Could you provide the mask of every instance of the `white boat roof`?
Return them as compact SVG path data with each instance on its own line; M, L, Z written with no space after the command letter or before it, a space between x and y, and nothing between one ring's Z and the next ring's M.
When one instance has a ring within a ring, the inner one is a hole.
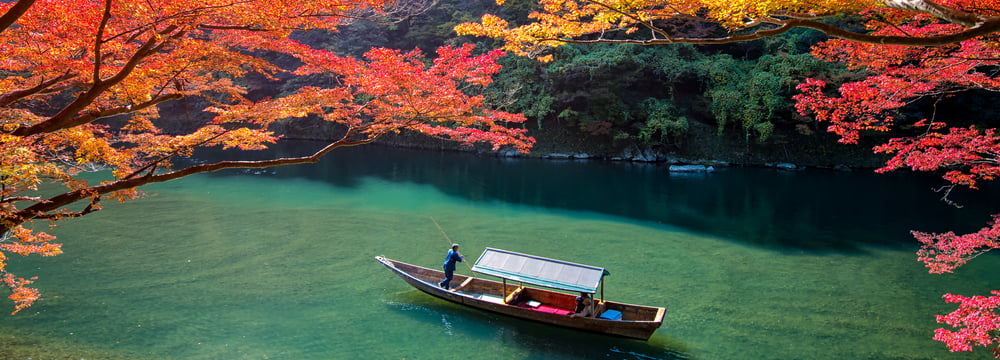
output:
M475 272L506 279L552 288L576 292L595 293L601 281L602 277L610 274L603 268L585 265L498 249L487 248L476 262L472 269Z

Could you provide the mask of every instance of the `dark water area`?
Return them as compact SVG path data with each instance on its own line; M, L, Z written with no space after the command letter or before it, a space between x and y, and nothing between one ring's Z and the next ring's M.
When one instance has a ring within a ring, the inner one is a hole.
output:
M412 151L376 146L337 149L318 164L273 168L263 172L277 178L307 178L346 188L356 187L363 178L372 177L392 182L425 184L449 195L480 202L497 201L512 204L553 209L591 212L674 226L771 249L852 251L859 245L910 246L916 243L909 231L969 233L986 226L994 213L1000 213L1000 191L989 183L977 190L956 187L947 197L957 206L941 200L943 193L934 192L947 183L935 174L904 172L877 174L871 168L847 172L822 169L783 171L770 168L720 168L711 173L671 173L665 164L599 161L595 160L557 160L522 158L506 158L468 153L418 151L419 156L412 156ZM197 157L204 161L238 158L244 160L277 156L301 156L319 149L323 143L293 142L259 153L202 154Z

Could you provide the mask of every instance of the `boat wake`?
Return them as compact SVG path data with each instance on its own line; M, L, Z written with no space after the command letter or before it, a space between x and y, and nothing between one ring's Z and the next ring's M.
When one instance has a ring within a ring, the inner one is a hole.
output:
M627 355L632 358L639 359L662 360L663 358L642 354L638 353L634 351L624 351L616 347L612 347L609 351L623 355ZM677 351L669 350L666 352L670 355L669 359L688 359L692 358L688 355Z
M454 336L454 334L452 330L453 328L451 321L449 321L447 316L443 314L442 315L441 319L443 325L445 329L445 334L446 334L450 336Z

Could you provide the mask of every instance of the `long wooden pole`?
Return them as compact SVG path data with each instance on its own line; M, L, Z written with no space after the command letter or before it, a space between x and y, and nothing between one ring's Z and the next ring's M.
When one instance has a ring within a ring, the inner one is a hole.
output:
M445 232L432 216L430 219L436 226L443 235L445 239L449 242L449 245L454 245L454 244Z
M447 241L448 241L450 246L453 248L454 244L445 232L441 227L433 218L434 217L429 217L439 230L444 236ZM461 261L466 264L470 271L472 270L472 267L465 261ZM460 257L461 255L464 260L464 255L463 257L459 251L459 255ZM475 272L473 272L473 277L476 277Z

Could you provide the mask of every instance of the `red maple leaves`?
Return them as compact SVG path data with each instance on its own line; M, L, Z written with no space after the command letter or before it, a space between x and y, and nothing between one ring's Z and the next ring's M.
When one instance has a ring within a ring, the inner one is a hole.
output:
M99 210L103 199L127 200L139 196L138 186L226 168L258 168L314 162L336 147L367 144L388 133L411 130L468 144L487 143L497 149L507 146L526 153L535 141L522 130L505 127L525 120L523 116L493 109L479 93L498 71L499 50L474 56L472 45L441 48L433 62L417 51L407 52L374 48L363 61L312 48L289 37L294 31L330 30L359 19L383 21L419 13L434 1L414 0L386 2L381 0L341 1L288 0L279 2L211 0L87 1L21 0L0 2L0 138L0 235L0 275L16 303L15 313L38 299L28 280L8 274L4 262L10 254L52 256L62 251L49 235L27 229L24 224L83 216ZM252 161L224 161L175 169L171 160L203 147L261 149L281 138L268 127L277 120L306 117L337 124L344 134L310 156ZM305 86L286 96L258 101L248 98L245 77L252 72L270 78L287 70L271 62L275 53L297 58L305 64L297 74L324 74L332 87ZM194 96L206 102L214 118L188 133L162 132L158 104ZM77 177L79 171L110 170L115 178L95 185ZM33 195L42 181L64 184L65 192L45 198ZM120 128L97 124L98 119L128 116L127 124ZM82 210L68 206L81 201L90 202ZM42 103L52 111L38 111Z
M959 236L952 232L936 234L913 231L914 237L921 242L922 247L917 254L919 260L925 263L931 273L939 274L948 273L963 265L972 259L993 249L1000 248L1000 215L994 215L994 221L992 225L977 232Z
M872 73L866 79L841 85L838 97L824 93L825 81L810 79L797 87L803 92L795 97L797 110L829 124L828 130L841 136L840 143L856 143L860 135L867 131L888 132L898 125L897 110L920 99L938 97L973 89L1000 90L1000 77L988 69L1000 66L1000 48L997 35L993 34L954 44L930 47L866 44L832 39L815 47L813 54L822 59L842 62L855 69L864 69ZM978 182L993 180L1000 174L1000 136L993 128L983 129L974 126L949 128L945 122L922 119L911 124L912 129L923 131L913 136L894 138L874 148L874 151L893 155L878 172L906 169L917 171L940 171L951 186L976 187ZM973 346L989 347L1000 359L1000 292L993 290L993 297L944 295L947 302L959 304L959 308L950 314L937 317L938 322L948 324L957 330L937 329L934 338L943 342L953 351L971 351ZM932 273L950 272L976 257L1000 246L1000 215L995 215L992 225L974 233L959 236L953 233L933 234L914 231L913 236L923 244L917 255ZM957 31L961 26L943 22L926 14L914 16L897 10L883 12L867 25L873 34L918 36L933 36Z
M968 297L950 294L944 294L945 302L959 304L959 308L947 315L937 315L937 322L952 326L956 331L943 328L936 329L934 339L944 342L951 351L971 351L973 346L981 346L989 348L1000 358L1000 341L997 334L1000 330L1000 291L992 291L993 296L976 296ZM917 253L919 260L925 263L931 273L949 273L973 259L993 249L1000 248L1000 215L995 215L993 224L977 232L959 236L952 232L933 234L913 231L913 235L922 243L922 247Z
M972 351L974 346L981 346L986 347L992 351L996 357L1000 358L1000 342L997 338L997 334L1000 330L1000 315L996 314L1000 306L1000 291L991 291L993 296L981 296L965 297L960 295L944 294L945 302L959 304L959 308L950 314L937 316L937 322L947 324L959 330L955 331L942 328L936 329L934 339L945 343L951 351Z

